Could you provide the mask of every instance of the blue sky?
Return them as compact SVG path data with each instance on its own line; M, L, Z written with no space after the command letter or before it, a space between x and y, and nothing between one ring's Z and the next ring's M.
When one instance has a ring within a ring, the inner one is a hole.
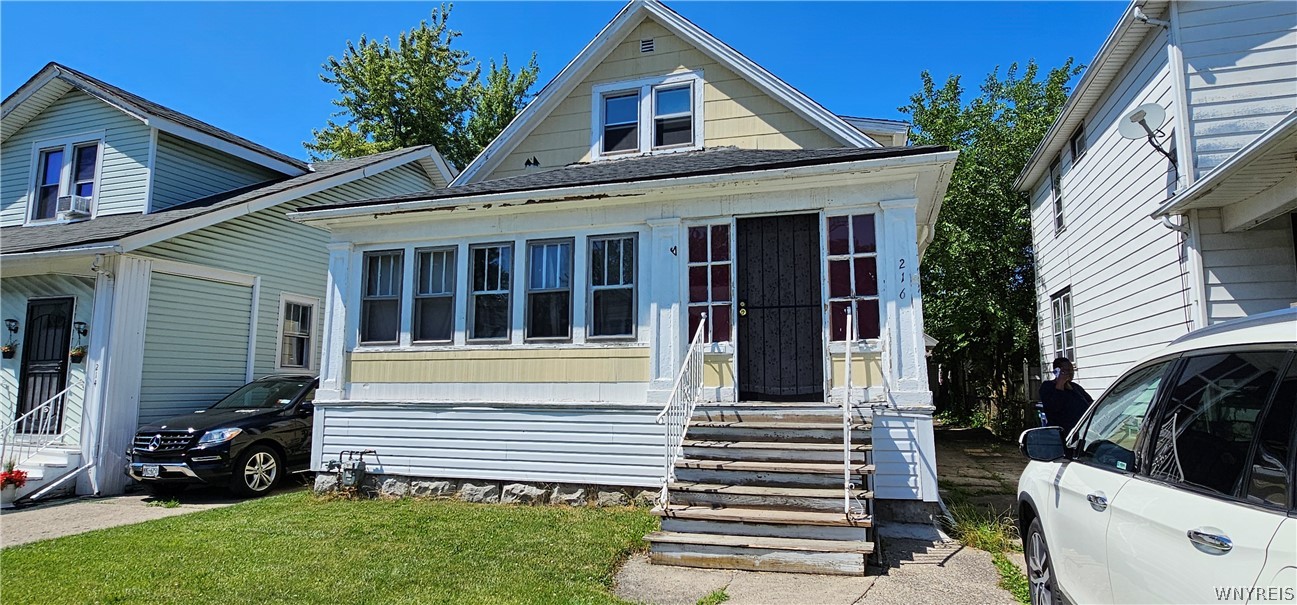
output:
M5 2L0 5L0 89L6 97L50 60L59 62L293 156L306 158L301 143L330 116L334 89L319 81L320 65L331 55L340 55L348 38L392 36L416 25L437 5L425 2L147 3L49 3ZM926 69L941 81L949 74L963 74L967 88L975 86L993 68L1033 58L1044 67L1056 66L1070 56L1088 63L1126 6L1124 2L925 2L797 3L669 2L669 6L840 115L904 119L897 110L919 86L919 73ZM506 54L516 63L537 52L544 82L560 70L619 10L621 2L459 2L454 8L450 25L463 33L459 45L483 61ZM94 34L53 36L57 32Z

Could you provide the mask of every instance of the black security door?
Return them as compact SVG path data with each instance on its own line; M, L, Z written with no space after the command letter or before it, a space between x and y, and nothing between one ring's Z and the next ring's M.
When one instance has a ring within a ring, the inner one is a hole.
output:
M73 306L73 298L29 300L22 351L18 417L26 413L58 394L66 387L67 369ZM61 401L47 414L36 413L17 427L17 432L24 433L43 432L53 434L61 433L62 405Z
M792 215L738 219L736 235L736 291L739 308L737 329L739 398L750 401L823 401L822 302L818 215Z

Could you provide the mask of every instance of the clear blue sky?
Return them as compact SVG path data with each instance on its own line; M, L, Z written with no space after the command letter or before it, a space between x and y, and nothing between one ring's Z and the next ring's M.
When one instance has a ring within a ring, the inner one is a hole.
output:
M329 117L334 89L319 81L320 65L331 55L340 55L348 38L392 36L415 25L437 5L429 2L155 3L45 3L5 2L0 5L0 89L6 97L49 61L56 61L290 155L305 158L301 143ZM675 10L839 114L903 120L898 110L918 88L920 71L928 70L941 81L949 74L962 74L972 89L993 68L1032 59L1049 68L1071 56L1088 63L1124 9L1125 2L794 3L668 2ZM463 34L459 45L483 61L506 54L515 63L537 51L544 83L555 74L620 10L621 2L459 2L449 23Z

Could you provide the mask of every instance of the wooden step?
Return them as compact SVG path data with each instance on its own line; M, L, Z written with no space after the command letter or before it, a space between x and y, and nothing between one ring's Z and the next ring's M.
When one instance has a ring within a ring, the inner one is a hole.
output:
M677 469L695 469L745 471L754 472L812 474L824 474L841 476L843 472L843 466L842 462L810 463L745 461L711 459L705 460L682 458L676 461L675 465ZM855 464L850 469L852 475L872 474L875 469L873 464Z
M780 429L833 430L841 431L843 424L839 421L789 421L767 420L739 421L705 421L691 422L691 427L716 428L746 428L759 429L763 428ZM872 429L872 425L868 423L852 423L852 431L863 431Z
M682 482L815 488L842 488L843 466L841 461L823 463L710 459L697 459L683 458L676 461L674 471L675 479ZM867 485L867 476L874 472L874 465L854 463L851 469L851 480L863 486Z
M670 505L666 507L657 507L651 512L660 517L725 522L768 524L787 524L855 527L872 527L872 516L850 518L842 512L806 511L797 511L743 507L714 508L710 507Z
M770 486L736 485L688 482L673 482L668 489L670 493L680 492L701 493L726 493L750 495L780 497L797 497L836 498L840 503L843 494L841 488L805 488ZM872 493L864 490L854 490L856 497L860 499L873 498Z
M836 421L790 421L768 420L726 421L696 420L691 423L687 431L689 437L696 440L721 441L809 442L842 443L843 437L843 429L840 419ZM870 441L872 434L871 425L862 423L852 424L852 441L858 443Z
M873 542L832 540L798 539L734 535L704 534L696 534L658 531L645 536L649 542L664 543L721 546L736 548L751 548L773 550L785 550L815 552L850 553L869 554L873 552Z
M684 440L683 445L685 457L696 459L722 458L736 460L778 461L797 462L841 462L843 455L843 447L841 443L824 442L802 443L798 442L764 441ZM873 447L868 443L853 443L851 447L852 460L859 463L868 463L868 453Z
M840 485L833 488L805 488L755 485L738 485L684 482L676 482L669 487L671 503L713 506L741 506L765 508L781 508L793 510L839 511L843 508L843 491ZM862 501L873 497L873 493L866 490L852 490L854 498Z
M692 419L696 421L757 421L762 420L819 422L834 421L841 422L842 409L840 405L827 405L822 402L716 402L697 405ZM872 412L869 406L854 406L848 411L855 422L867 422Z
M775 524L701 520L671 517L662 517L660 530L684 533L696 533L814 539L860 541L871 539L871 528L862 526L835 526L792 524Z
M650 559L653 563L703 568L861 576L867 572L867 556L873 551L873 543L861 541L817 540L813 539L656 532L647 537L650 543Z

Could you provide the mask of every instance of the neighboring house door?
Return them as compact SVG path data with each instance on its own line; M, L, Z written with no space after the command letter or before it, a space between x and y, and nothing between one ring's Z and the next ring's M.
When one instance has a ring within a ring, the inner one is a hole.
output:
M26 317L20 383L18 418L64 391L67 385L68 355L74 299L69 298L29 300ZM61 399L47 411L34 414L17 427L17 432L28 433L58 434L61 430L63 402Z
M814 214L737 219L736 236L736 289L739 311L737 330L739 397L743 400L823 401L822 294L819 217Z

